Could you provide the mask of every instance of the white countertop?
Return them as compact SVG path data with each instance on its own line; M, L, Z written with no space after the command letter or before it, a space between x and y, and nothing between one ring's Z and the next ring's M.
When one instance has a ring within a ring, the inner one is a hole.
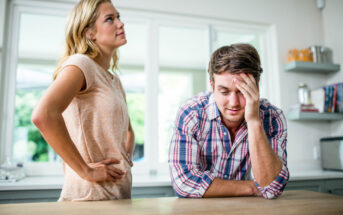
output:
M13 183L9 182L3 183L5 182L0 183L0 191L19 190L42 190L57 189L61 189L63 184L63 176L42 176L40 177L27 177L23 179ZM343 178L343 171L330 171L314 170L309 171L292 171L290 175L290 181L314 180L319 179L338 179ZM167 186L171 186L171 183L169 175L163 176L149 176L151 177L143 176L139 176L133 177L133 187L148 187Z
M11 190L39 190L58 189L62 189L64 177L62 176L37 176L33 177L27 177L16 182L0 182L0 191ZM168 174L165 176L149 176L151 177L143 176L133 177L132 186L135 187L148 187L167 186L171 186L171 182Z

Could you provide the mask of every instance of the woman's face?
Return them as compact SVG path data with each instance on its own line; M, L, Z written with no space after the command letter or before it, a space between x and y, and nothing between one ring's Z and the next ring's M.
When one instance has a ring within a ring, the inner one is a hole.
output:
M100 48L104 52L110 54L115 49L123 45L127 42L124 29L124 25L119 18L119 14L115 8L111 3L106 2L99 5L98 11L99 15L95 23L95 27L91 34L91 38Z

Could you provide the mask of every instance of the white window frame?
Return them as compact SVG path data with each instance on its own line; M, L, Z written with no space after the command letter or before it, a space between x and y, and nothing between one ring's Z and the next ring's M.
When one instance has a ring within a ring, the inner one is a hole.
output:
M10 7L9 18L9 28L7 34L8 43L5 52L5 65L4 80L2 88L4 92L3 95L4 96L2 105L3 111L2 135L0 141L4 148L1 160L3 160L7 157L11 157L12 153L13 134L16 86L16 78L17 66L20 19L21 14L26 13L36 14L57 15L67 15L66 11L70 11L73 5L73 3L68 4L64 3L63 4L51 2L17 0L10 2L9 9ZM32 162L30 163L26 163L26 170L28 175L62 175L62 164L54 162L42 163L36 163Z
M148 37L144 69L146 77L145 96L145 125L144 162L136 162L132 170L134 176L145 175L162 175L169 174L168 163L158 163L158 135L155 134L158 129L158 86L159 63L158 60L158 26L170 26L203 28L208 30L209 39L208 44L208 60L213 50L213 40L215 37L215 31L219 29L228 29L231 31L259 34L260 38L262 66L264 70L263 77L267 94L270 101L276 105L280 105L279 72L276 41L276 33L275 26L265 24L261 24L242 22L204 17L193 17L177 14L170 14L125 8L117 7L121 14L129 17L128 20L144 23L148 25ZM2 88L4 97L2 104L3 113L1 113L2 121L0 142L4 152L1 156L2 161L5 156L11 155L13 136L13 131L15 100L16 71L18 43L19 19L21 13L31 13L65 15L73 6L74 2L69 3L53 1L46 2L31 0L15 0L10 3L10 15L9 24L12 28L7 33L7 38L11 38L5 50L6 58L4 62L5 66L4 79ZM58 175L62 174L61 165L58 163L31 163L26 167L30 170L29 175ZM206 71L207 79L208 75Z

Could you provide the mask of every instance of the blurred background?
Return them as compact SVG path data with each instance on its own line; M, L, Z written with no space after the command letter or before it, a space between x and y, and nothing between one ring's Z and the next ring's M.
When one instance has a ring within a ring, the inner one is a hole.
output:
M169 145L177 109L187 99L200 92L210 90L207 68L211 53L221 46L236 43L249 43L257 49L261 57L263 72L260 84L261 97L267 98L274 104L284 110L287 117L288 129L288 163L291 174L290 190L301 188L343 194L343 172L323 171L322 163L320 139L326 137L336 137L343 136L342 114L331 114L327 119L323 114L302 118L301 114L294 117L289 111L294 105L299 104L298 95L299 84L304 81L310 91L343 81L343 74L339 66L343 63L343 34L342 21L343 1L339 0L245 0L241 1L227 0L173 0L133 0L117 1L112 1L119 12L124 23L128 43L119 49L119 68L118 73L125 89L130 117L135 133L135 143L133 175L134 196L141 197L174 195L171 189L167 162ZM69 0L0 0L0 148L0 163L19 166L24 169L26 178L13 183L0 183L0 201L33 201L32 198L18 200L18 195L33 184L53 200L59 192L63 182L61 160L45 141L31 121L31 112L44 92L52 81L52 74L63 51L64 45L64 31L67 15L77 1ZM332 60L328 66L335 65L335 71L327 73L316 72L318 65L309 65L309 72L303 72L297 67L289 69L288 51L296 48L301 49L310 47L315 45L326 47L332 51ZM12 191L13 197L1 197L1 191ZM16 190L15 183L19 183L24 188ZM36 199L41 200L40 193Z

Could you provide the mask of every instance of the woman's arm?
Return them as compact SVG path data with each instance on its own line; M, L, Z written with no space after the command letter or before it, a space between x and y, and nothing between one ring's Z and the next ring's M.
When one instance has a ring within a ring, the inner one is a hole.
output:
M127 141L125 145L127 155L131 162L130 164L131 166L133 165L132 161L132 157L135 144L134 141L134 132L132 128L130 121L129 123L128 134Z
M123 173L122 171L110 165L111 164L119 163L120 161L113 158L107 159L98 163L88 164L84 161L71 139L66 127L62 114L75 96L80 90L86 87L86 83L85 78L81 70L75 66L68 66L60 72L57 78L44 94L32 114L32 120L48 143L73 170L81 177L87 180L92 181L116 180L120 178Z

